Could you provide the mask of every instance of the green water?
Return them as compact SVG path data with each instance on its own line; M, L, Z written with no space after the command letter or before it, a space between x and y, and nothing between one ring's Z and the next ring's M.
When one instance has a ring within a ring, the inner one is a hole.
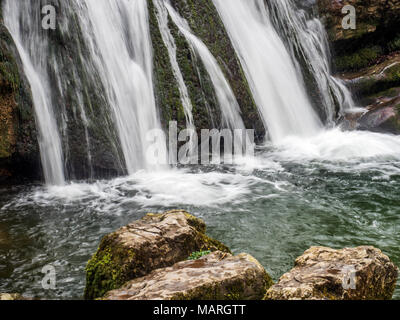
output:
M370 245L378 247L400 266L400 206L398 192L400 185L400 161L392 156L378 157L347 161L317 159L286 159L285 153L277 153L270 149L261 151L254 163L249 161L239 166L198 167L152 173L139 173L132 177L92 183L75 183L65 187L47 188L40 186L27 186L1 189L0 197L0 292L18 292L28 296L57 299L82 299L85 282L85 264L96 249L101 237L117 228L143 216L147 212L162 211L173 208L182 208L204 219L208 226L208 233L227 244L235 253L248 252L260 261L275 280L292 268L295 259L311 246L320 245L336 248ZM57 290L43 290L41 286L42 267L48 264L54 265L57 273ZM399 284L393 298L400 299Z

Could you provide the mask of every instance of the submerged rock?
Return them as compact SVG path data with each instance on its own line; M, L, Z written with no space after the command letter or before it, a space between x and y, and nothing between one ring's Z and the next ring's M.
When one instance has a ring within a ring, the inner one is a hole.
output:
M218 251L194 261L185 261L177 263L171 267L157 270L142 278L139 278L129 282L119 289L108 292L103 299L107 300L233 300L258 300L262 298L267 290L272 284L272 280L258 261L248 254L241 254L236 256Z
M85 299L91 299L101 297L108 291L118 288L128 281L145 275L156 269L168 267L187 258L192 252L204 250L230 252L228 248L218 241L210 238L205 234L206 227L204 222L184 211L175 210L159 214L148 214L142 219L121 228L115 232L107 235L103 238L97 251L87 265Z
M394 291L398 275L398 268L378 249L368 246L363 246L356 248L347 248L340 250L322 247L313 247L307 250L303 255L296 259L295 266L292 270L281 277L278 283L271 287L265 296L265 300L358 300L381 299L391 299Z

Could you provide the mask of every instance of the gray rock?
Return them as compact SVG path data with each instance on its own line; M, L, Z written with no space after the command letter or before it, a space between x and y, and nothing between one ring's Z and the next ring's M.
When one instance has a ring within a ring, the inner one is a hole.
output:
M156 270L144 277L129 282L119 289L108 292L103 299L106 300L233 300L254 300L261 299L264 295L266 291L272 284L272 280L257 260L247 254L241 254L236 256L218 251L193 261L184 261L176 264L172 267Z
M356 248L347 248L340 250L322 247L312 247L296 260L294 268L280 278L279 282L270 288L265 296L265 300L364 300L391 299L394 291L398 275L398 268L378 249L368 246L363 246Z

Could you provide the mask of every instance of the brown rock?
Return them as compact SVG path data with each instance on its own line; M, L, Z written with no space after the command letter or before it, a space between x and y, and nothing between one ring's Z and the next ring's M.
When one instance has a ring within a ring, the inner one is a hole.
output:
M210 238L205 233L206 227L203 221L182 210L176 210L158 214L148 214L143 219L134 222L104 237L101 242L98 250L89 262L86 269L87 275L85 298L91 299L103 296L107 291L118 288L128 281L145 275L156 269L170 266L189 257L192 252L205 250L230 252L228 248L220 242Z
M391 299L394 291L398 274L398 268L380 250L373 247L364 246L356 248L347 248L340 250L322 247L313 247L307 250L303 255L296 259L295 266L292 270L281 277L278 283L271 287L265 296L265 300L358 300L381 299Z
M400 0L394 0L391 1L381 0L318 0L319 10L322 16L326 19L328 31L331 41L336 41L346 39L360 38L366 34L375 32L378 27L383 27L382 24L390 24L396 22L398 19L400 11ZM342 8L348 4L353 6L356 10L357 25L355 30L349 29L345 31L342 27L342 21L345 16L342 12Z
M20 294L12 293L0 293L0 301L5 301L22 300L26 300Z
M261 299L264 295L266 291L272 284L272 280L261 265L254 258L247 254L241 254L236 256L218 251L194 261L185 261L178 263L171 267L157 270L146 276L129 282L119 289L108 292L103 299L107 300L233 300L254 300Z

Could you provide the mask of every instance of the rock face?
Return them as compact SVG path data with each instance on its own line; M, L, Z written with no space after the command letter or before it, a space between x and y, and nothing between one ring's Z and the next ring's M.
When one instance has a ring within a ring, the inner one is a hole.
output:
M281 277L278 283L271 287L267 292L265 299L270 300L358 300L381 299L391 299L395 287L398 274L398 268L380 250L373 247L364 246L356 248L347 248L342 250L338 250L322 247L313 247L306 251L303 255L296 259L295 266L292 270Z
M37 140L32 98L30 88L22 70L22 65L14 43L10 34L4 25L0 13L0 183L5 182L24 177L38 178L40 165L39 149Z
M354 129L366 130L378 132L383 132L395 134L400 134L400 117L399 113L400 109L400 53L394 53L389 56L382 62L357 72L345 73L341 75L342 79L346 80L350 89L358 99L358 104L365 108L365 112L350 115L351 119L345 118L354 124L350 126Z
M142 278L139 278L129 282L119 289L108 292L104 297L105 300L260 300L264 295L267 289L272 285L272 281L262 266L254 258L247 254L242 254L235 256L218 251L194 261L184 261L176 264L171 267L157 270Z
M346 1L340 0L318 0L319 11L325 20L329 38L332 43L336 55L335 60L336 67L338 71L349 70L358 70L369 65L373 64L384 55L400 49L400 32L398 26L400 22L400 0L350 0ZM347 4L353 5L356 10L356 30L349 29L344 30L342 26L342 21L346 14L342 14L342 8Z
M265 128L258 112L247 81L232 44L212 0L171 0L170 3L181 16L186 19L194 34L204 42L217 60L234 93L240 108L242 117L246 128L255 130L256 138L261 140L265 134ZM193 108L193 120L200 134L200 128L219 129L221 121L221 114L216 94L210 78L203 64L193 51L190 45L171 21L168 26L176 44L176 58L184 79ZM154 75L157 103L160 109L163 127L168 128L168 122L174 120L178 122L178 128L187 127L182 104L179 95L179 89L169 62L168 53L161 36L156 18L157 14L153 1L148 1L151 34L154 53Z
M128 281L145 275L156 269L168 267L187 258L193 252L204 250L230 252L226 246L219 242L205 235L206 227L204 222L184 211L175 210L159 214L148 214L141 220L132 223L104 237L101 242L98 250L88 263L87 268L85 298L90 299L101 297L108 291L118 288Z

